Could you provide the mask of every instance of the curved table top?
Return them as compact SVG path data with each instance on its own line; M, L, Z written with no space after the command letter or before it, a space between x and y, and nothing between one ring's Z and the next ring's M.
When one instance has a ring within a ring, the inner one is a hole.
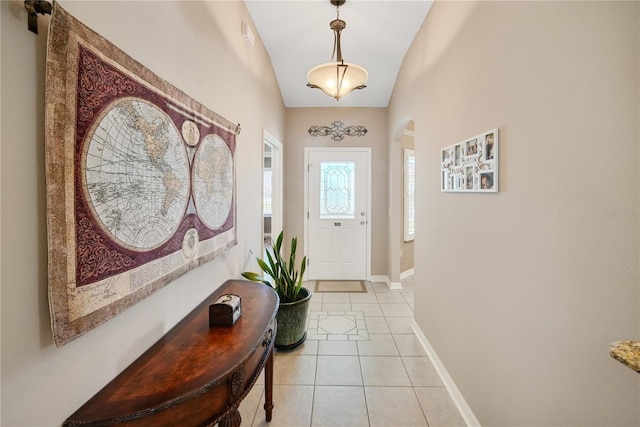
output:
M262 284L243 280L229 280L223 284L150 348L71 416L67 421L84 423L88 420L104 420L134 417L138 414L150 413L160 409L176 405L215 386L236 367L251 355L252 350L261 345L265 329L277 312L279 300L274 290ZM213 303L223 294L235 294L241 297L242 315L232 327L209 326L209 305Z

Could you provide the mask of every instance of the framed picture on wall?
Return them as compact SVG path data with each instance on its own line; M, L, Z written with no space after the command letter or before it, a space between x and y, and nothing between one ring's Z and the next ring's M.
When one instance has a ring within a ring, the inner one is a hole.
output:
M498 149L499 145L498 134L497 128L441 149L441 192L498 192L499 175L498 170Z
M465 189L468 190L473 190L477 188L475 176L475 170L473 166L467 166L465 169Z
M465 157L472 157L477 156L479 155L478 146L478 138L473 138L473 139L466 141L464 145L465 153Z

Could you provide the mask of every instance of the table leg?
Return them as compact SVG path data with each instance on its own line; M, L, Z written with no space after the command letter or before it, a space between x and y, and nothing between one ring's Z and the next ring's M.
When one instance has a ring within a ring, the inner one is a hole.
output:
M272 411L274 406L273 401L273 379L274 357L274 349L272 348L266 362L265 367L265 402L264 407L266 414L266 421L270 422L272 418Z

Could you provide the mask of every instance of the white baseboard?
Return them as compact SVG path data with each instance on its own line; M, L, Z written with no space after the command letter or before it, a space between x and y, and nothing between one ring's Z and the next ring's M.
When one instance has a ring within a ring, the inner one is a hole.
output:
M405 271L400 274L400 280L402 280L413 275L414 275L414 268L412 268L410 269Z
M389 281L387 284L390 290L399 290L403 289L402 284L401 282L394 282Z
M387 276L382 275L378 275L376 276L371 276L370 279L371 282L381 282L386 283L389 289L394 290L399 290L403 289L401 282L391 282L390 278Z
M381 282L388 283L389 281L389 277L385 275L372 275L369 280L372 282Z
M479 427L481 426L476 417L452 379L425 335L415 321L413 320L411 325L418 339L422 345L450 395L454 403L459 411L467 426L472 427Z

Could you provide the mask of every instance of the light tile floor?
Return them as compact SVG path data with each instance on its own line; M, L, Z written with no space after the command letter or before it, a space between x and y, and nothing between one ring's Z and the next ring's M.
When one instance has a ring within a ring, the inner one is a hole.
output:
M366 283L367 293L315 293L312 298L308 326L308 336L304 344L291 352L277 352L274 370L274 408L272 422L266 423L264 416L264 381L262 377L240 406L242 426L279 427L353 427L366 426L397 427L404 426L457 427L465 424L433 366L411 328L413 316L413 277L403 281L403 290L389 290L385 283Z

